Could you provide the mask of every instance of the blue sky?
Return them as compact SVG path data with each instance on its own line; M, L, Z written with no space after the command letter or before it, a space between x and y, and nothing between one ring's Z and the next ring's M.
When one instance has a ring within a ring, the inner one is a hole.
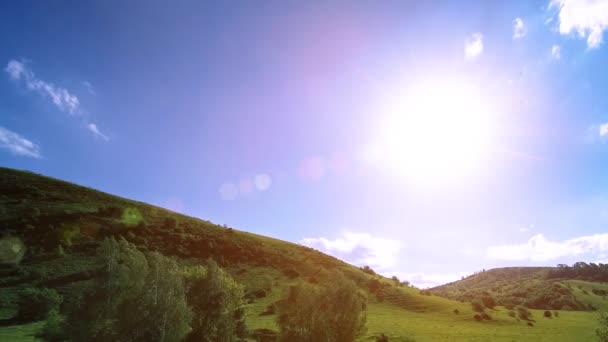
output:
M423 287L451 280L478 270L510 265L547 265L608 260L608 49L604 40L608 26L608 4L602 1L548 0L498 3L494 2L319 1L209 2L192 1L0 2L0 165L38 172L256 233L309 245L359 265L367 264L387 275L395 274Z

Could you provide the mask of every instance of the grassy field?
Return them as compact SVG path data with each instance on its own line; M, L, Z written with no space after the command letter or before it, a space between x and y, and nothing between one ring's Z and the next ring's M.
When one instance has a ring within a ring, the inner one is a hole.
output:
M470 302L423 294L418 289L397 285L389 279L366 273L335 258L296 244L245 232L182 215L163 209L27 172L0 168L0 227L2 235L16 236L24 241L27 251L19 265L0 267L0 320L9 320L15 313L15 305L20 289L33 286L54 288L68 299L73 290L89 281L97 266L92 255L99 241L106 236L121 236L143 250L155 250L178 259L184 265L194 265L208 258L213 258L246 288L248 294L263 292L260 296L251 296L246 308L246 322L250 330L261 329L277 330L275 314L263 314L272 304L284 298L290 285L303 281L322 285L332 281L332 275L341 271L369 294L367 331L360 341L372 341L382 333L394 341L593 341L598 313L593 311L559 311L559 318L543 318L543 310L533 310L533 321L527 322L509 316L509 310L500 306L487 311L494 319L480 322L474 320ZM497 272L488 271L482 276L446 287L450 292L465 289L480 291L491 287L517 290L517 284L503 281L515 274L530 284L541 281L537 273L545 269L511 269ZM577 301L608 312L608 301L591 291L608 290L608 285L575 280L559 280L560 285L570 288ZM42 322L18 325L0 325L0 341L32 341ZM373 278L384 285L379 293L369 293L368 284Z

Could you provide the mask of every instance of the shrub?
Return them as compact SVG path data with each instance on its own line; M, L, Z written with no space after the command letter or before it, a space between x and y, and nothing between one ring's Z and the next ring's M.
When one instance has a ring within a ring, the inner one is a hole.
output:
M16 237L4 237L0 239L0 265L19 265L26 251L25 245L20 238Z
M285 275L290 279L294 279L300 276L300 273L294 269L293 268L283 269L284 276Z
M488 314L484 312L480 314L482 315L481 316L483 320L492 320L492 317Z
M530 320L532 315L532 314L527 308L520 306L518 306L517 309L518 317L523 320Z
M533 327L535 325L531 322L527 322L527 326Z
M551 311L546 310L545 312L544 310L544 317L549 318L553 317L552 316L552 315Z
M599 316L599 326L595 331L597 337L600 342L608 342L608 314L601 312Z
M380 335L376 337L376 342L388 342L389 340L387 336L382 333Z
M515 318L516 316L516 315L515 311L512 311L512 310L508 312L508 316Z
M65 341L66 337L63 330L63 319L59 313L58 309L54 308L49 311L46 320L41 330L41 331L36 335L46 341L51 342L56 342Z
M376 272L370 267L366 265L366 266L361 267L360 269L364 272L371 275L376 275Z
M353 282L347 279L343 275L339 274L336 279L329 283L327 287L321 287L303 282L291 287L287 298L279 303L278 310L277 324L279 328L279 340L296 342L319 341L352 342L365 331L366 313L367 307L365 294L359 290Z
M259 315L262 316L267 315L271 315L276 313L276 306L273 302L272 304L268 305L265 311L264 311Z
M146 341L181 341L188 334L193 315L186 302L186 292L182 272L175 261L158 253L143 253L125 240L108 239L102 242L98 252L103 269L90 287L69 307L65 320L66 334L69 340L80 341L113 341L117 340Z
M43 288L26 288L21 293L18 300L18 309L17 316L20 320L29 321L40 320L45 319L51 310L58 309L62 301L62 297L53 289Z
M481 321L482 319L481 315L477 314L476 314L473 316L476 321Z
M455 314L459 314L460 313L458 309L454 309L453 312Z
M478 312L483 312L485 307L481 301L476 299L471 302L472 308L473 311Z
M482 296L481 300L483 304L486 308L493 309L496 305L496 303L493 297L489 295L486 295Z
M558 316L559 318L559 312L558 311L554 311L553 316L557 318Z
M375 294L379 292L382 288L382 284L379 280L375 279L373 279L368 282L368 289L370 293L374 293Z

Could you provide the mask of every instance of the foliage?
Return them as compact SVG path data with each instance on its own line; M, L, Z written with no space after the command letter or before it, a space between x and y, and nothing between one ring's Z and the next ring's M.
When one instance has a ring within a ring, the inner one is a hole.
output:
M608 342L608 314L604 313L605 312L600 312L599 319L598 318L599 323L599 327L595 329L596 335L597 337L600 342Z
M0 265L19 265L25 253L26 249L25 245L19 237L4 237L0 239Z
M65 341L66 337L64 333L63 320L57 308L53 308L48 314L44 324L41 330L37 336L40 337L46 341L53 342Z
M551 311L546 310L545 312L544 310L543 316L546 318L551 318L552 316L552 315Z
M190 274L187 281L188 287L187 293L189 302L194 312L194 318L192 322L192 331L188 337L187 341L232 341L236 337L244 337L245 327L243 316L244 294L243 288L235 282L233 278L218 267L214 261L210 260L206 263L205 271L197 274Z
M483 304L486 308L493 309L496 305L496 303L494 299L491 295L488 294L481 297L481 300Z
M364 332L365 328L367 307L365 294L357 288L355 284L340 274L326 287L320 287L303 282L291 287L287 299L278 305L278 313L277 324L279 328L279 340L296 342L315 341L351 342Z
M62 302L62 298L55 290L46 288L25 288L21 293L19 299L17 316L20 320L29 321L45 319L47 315L51 310L60 308L58 307Z
M90 288L69 308L66 318L66 331L69 338L76 341L137 341L149 340L180 341L189 333L192 313L186 302L184 281L179 268L175 261L155 252L145 254L137 250L135 246L124 240L105 239L98 251L104 267L102 274L95 281L96 286Z
M522 306L518 306L516 309L517 311L518 317L523 320L530 320L532 315L532 313L526 308Z
M483 312L485 308L483 304L480 300L476 299L471 302L472 308L473 311L478 312Z

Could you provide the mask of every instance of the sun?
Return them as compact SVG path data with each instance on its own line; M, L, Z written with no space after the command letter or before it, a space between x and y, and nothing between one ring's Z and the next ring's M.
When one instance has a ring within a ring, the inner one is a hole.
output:
M374 138L367 150L367 156L385 169L416 183L427 184L440 184L461 179L468 176L473 177L476 171L483 167L488 158L493 132L492 121L493 109L483 91L465 82L450 82L443 80L419 84L405 91L400 98L390 101L384 113L380 118L374 133Z

